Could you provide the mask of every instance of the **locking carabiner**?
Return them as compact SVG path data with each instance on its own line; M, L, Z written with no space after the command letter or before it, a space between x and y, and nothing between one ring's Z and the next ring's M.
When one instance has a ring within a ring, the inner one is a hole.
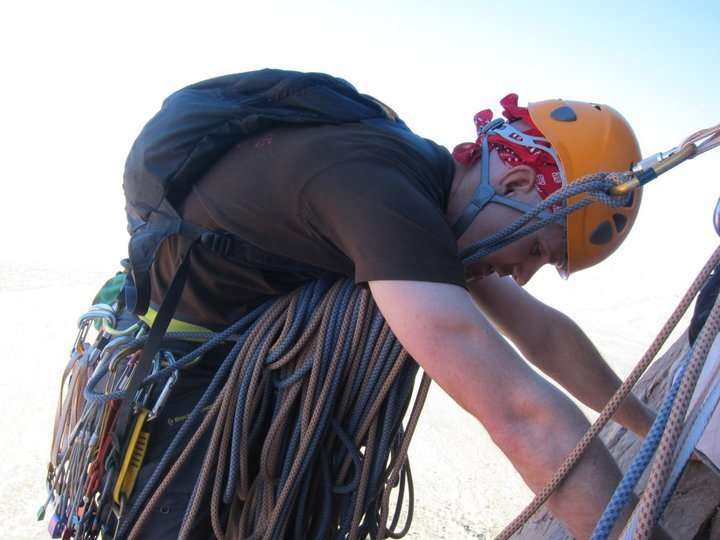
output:
M642 160L633 167L631 171L624 173L624 175L627 179L622 183L610 188L609 193L613 196L621 196L637 189L688 159L692 158L697 151L697 147L694 143L690 143L682 147L676 147L665 152L660 152Z

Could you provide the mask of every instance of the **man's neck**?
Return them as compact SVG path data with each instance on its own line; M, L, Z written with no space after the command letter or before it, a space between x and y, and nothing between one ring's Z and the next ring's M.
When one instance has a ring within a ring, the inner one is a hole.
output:
M455 169L447 205L446 216L451 224L457 220L471 199L475 191L480 180L481 164L482 160L479 159L471 165L467 166L454 160Z

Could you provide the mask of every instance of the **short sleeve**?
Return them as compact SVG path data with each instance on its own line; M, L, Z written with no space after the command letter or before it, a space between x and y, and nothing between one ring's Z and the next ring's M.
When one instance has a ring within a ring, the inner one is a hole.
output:
M409 280L448 283L466 287L463 267L459 258L456 241L447 222L441 202L434 199L432 190L426 189L422 179L416 178L388 162L373 157L369 159L354 159L337 163L310 178L301 191L298 203L300 216L319 239L332 245L353 261L355 268L355 281L359 283L375 280Z

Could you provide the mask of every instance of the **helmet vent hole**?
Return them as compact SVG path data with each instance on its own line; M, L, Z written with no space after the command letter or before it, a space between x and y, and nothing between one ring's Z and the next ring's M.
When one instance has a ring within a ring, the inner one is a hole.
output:
M550 115L555 120L563 122L573 122L577 120L577 116L574 110L570 106L564 105L553 110Z
M592 105L596 110L601 111L602 111L602 107L601 106L596 104L592 104Z
M616 229L618 233L622 232L626 225L627 225L628 219L625 215L616 213L615 212L612 216Z
M612 226L609 221L606 220L597 226L595 230L591 233L590 238L590 243L597 245L602 245L607 243L611 241L613 235L613 231Z

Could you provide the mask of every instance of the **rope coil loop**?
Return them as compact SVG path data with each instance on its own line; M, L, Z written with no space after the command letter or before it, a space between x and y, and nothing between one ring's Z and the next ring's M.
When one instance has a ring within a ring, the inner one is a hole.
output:
M212 528L218 538L261 537L266 538L343 536L380 538L401 536L408 530L413 508L410 502L405 523L397 531L404 494L413 492L406 452L431 380L425 376L417 392L406 430L401 423L414 393L414 381L418 368L390 331L366 289L344 280L334 283L318 281L275 301L246 331L223 362L209 388L179 432L151 478L126 513L117 534L136 539L172 480L183 470L183 465L206 433L211 439L178 537L190 539L194 522L209 497ZM395 512L390 511L391 490L399 489ZM229 507L230 519L227 529L222 516Z

